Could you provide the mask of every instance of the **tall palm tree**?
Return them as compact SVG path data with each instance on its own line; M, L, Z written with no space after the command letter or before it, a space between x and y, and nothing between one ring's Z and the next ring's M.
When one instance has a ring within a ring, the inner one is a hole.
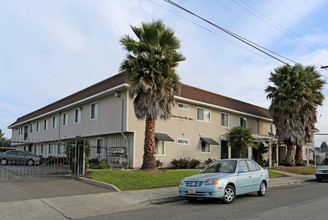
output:
M174 94L179 93L180 83L180 79L175 69L180 61L185 60L184 56L177 51L180 47L180 42L172 29L166 27L162 21L155 21L148 23L142 23L141 27L130 26L137 38L137 41L128 35L126 35L120 39L122 46L128 53L126 59L121 63L120 70L126 72L127 76L126 80L129 85L129 92L130 98L134 98L134 109L136 117L142 120L146 118L143 162L142 169L156 169L156 164L154 156L155 152L155 121L158 117L165 120L171 116L171 108L174 103Z
M267 98L271 100L270 111L273 116L273 121L277 129L276 134L279 140L285 143L287 147L287 164L295 166L294 147L297 146L298 158L303 154L300 149L303 144L310 140L309 136L313 135L314 127L316 120L316 110L317 106L322 104L323 98L321 91L324 81L320 79L320 75L316 72L314 67L310 66L305 68L302 65L298 64L294 66L286 65L274 70L271 74L269 81L275 85L269 86L264 90L268 93Z
M254 148L257 148L257 146L254 142L254 138L252 137L252 133L250 129L247 129L241 126L237 126L228 131L227 140L229 144L236 152L240 159L242 156L242 150L248 148L248 146L250 146Z

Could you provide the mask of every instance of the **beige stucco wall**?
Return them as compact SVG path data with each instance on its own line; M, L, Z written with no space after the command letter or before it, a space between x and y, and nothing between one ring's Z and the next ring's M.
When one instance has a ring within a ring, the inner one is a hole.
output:
M172 110L172 116L168 121L157 120L155 130L156 133L164 133L170 136L175 142L165 142L165 156L156 156L156 159L164 162L164 166L171 166L171 161L174 159L185 158L201 160L203 162L209 158L214 159L221 159L221 147L218 145L211 145L210 148L211 148L210 152L206 153L201 152L201 145L200 137L212 138L214 140L219 143L229 129L240 125L240 117L246 118L247 122L247 128L251 129L253 133L259 133L267 135L270 130L270 121L256 118L246 115L239 114L225 110L223 111L217 108L209 107L200 103L189 103L186 101L176 101L179 102L189 104L189 110L179 109L176 104ZM127 109L130 112L128 120L128 131L135 131L135 161L134 166L139 168L142 164L142 162L144 139L145 120L137 120L134 114L134 111L131 98ZM209 122L197 121L196 110L197 107L205 108L211 110L211 121ZM229 127L221 127L221 113L227 113L229 116ZM181 145L177 143L177 138L189 139L189 145Z

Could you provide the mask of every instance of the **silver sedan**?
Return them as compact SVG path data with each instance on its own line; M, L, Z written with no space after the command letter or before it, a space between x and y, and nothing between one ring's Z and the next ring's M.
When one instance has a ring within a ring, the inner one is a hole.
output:
M238 194L239 195L253 192L257 192L259 196L264 196L270 184L270 181L268 171L264 169L254 161L250 159L228 159L224 160L217 160L208 165L205 169L200 171L200 174L188 177L183 179L178 187L179 195L184 197L190 201L194 201L200 198L216 198L220 199L225 203L232 203Z

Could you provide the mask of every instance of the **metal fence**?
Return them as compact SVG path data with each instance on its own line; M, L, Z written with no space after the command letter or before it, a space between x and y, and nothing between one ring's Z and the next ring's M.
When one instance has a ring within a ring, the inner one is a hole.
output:
M59 142L49 142L45 143L31 142L11 142L11 144L0 142L0 158L1 162L0 167L0 179L8 179L16 176L23 177L32 177L55 176L72 175L83 176L85 168L85 149L84 145L78 144L70 144ZM49 152L46 155L45 152Z

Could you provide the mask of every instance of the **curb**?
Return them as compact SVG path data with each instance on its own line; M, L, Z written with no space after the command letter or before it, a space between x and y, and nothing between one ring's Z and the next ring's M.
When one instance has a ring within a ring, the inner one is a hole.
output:
M85 183L101 187L112 190L117 192L121 192L121 190L117 187L114 185L98 181L90 179L83 177L72 177L72 178Z
M160 204L174 202L183 200L185 199L181 196L170 196L172 197L168 197L160 198L150 199L150 203L153 204Z

